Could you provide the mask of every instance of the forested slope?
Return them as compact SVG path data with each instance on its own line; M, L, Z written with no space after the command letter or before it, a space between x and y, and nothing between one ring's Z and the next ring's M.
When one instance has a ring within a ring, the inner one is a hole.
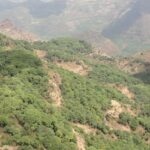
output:
M123 150L127 149L136 150L150 150L150 106L149 93L150 87L149 83L145 83L140 79L126 73L121 70L113 63L116 58L110 58L99 56L95 57L91 56L92 50L91 46L84 41L70 38L61 38L46 42L40 42L30 43L23 41L16 41L2 35L0 35L0 119L0 139L1 149L42 150L46 149L49 150L104 150ZM104 63L106 62L113 62L111 63Z

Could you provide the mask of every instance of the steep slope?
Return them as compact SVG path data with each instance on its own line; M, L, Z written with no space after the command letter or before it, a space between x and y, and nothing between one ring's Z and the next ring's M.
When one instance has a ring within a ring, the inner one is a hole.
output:
M52 101L48 95L48 75L42 66L42 62L34 55L32 51L18 49L20 50L4 51L0 52L0 81L1 85L0 92L0 149L16 150L21 149L63 149L67 150L68 146L69 147L74 150L76 150L76 146L75 139L70 126L63 118L60 114L60 111L56 110L56 108L51 105L51 101Z
M0 68L0 149L8 148L9 149L29 149L36 150L40 149L51 150L68 150L68 148L72 150L99 150L99 148L116 150L116 148L120 150L128 149L137 150L149 150L150 130L150 118L149 107L150 87L149 83L145 83L141 80L118 69L115 63L115 59L102 56L96 57L88 57L92 50L90 45L83 41L76 39L64 38L60 38L47 42L36 42L31 44L29 49L24 46L24 41L19 41L19 50L15 47L8 51L5 50L6 41L10 41L18 44L18 41L11 39L1 35ZM82 75L57 65L56 62L62 63L75 62L79 65L83 64L91 68L87 75ZM53 93L61 94L61 107L55 104ZM111 61L114 63L109 63Z
M82 148L92 149L93 148L98 149L103 146L104 149L112 149L112 144L115 150L117 146L122 149L121 145L127 148L132 148L136 150L137 148L136 144L134 143L134 139L138 140L138 135L142 137L142 139L139 139L142 143L137 146L144 150L149 148L149 145L143 144L148 143L149 139L149 112L149 93L149 85L144 84L141 80L134 78L118 69L115 64L101 64L101 59L106 59L105 62L110 60L106 57L102 57L91 61L91 56L89 60L87 50L83 53L73 46L75 52L72 58L72 55L67 55L73 50L66 48L70 51L63 50L65 45L65 44L70 45L68 39L63 39L63 46L62 43L62 38L52 42L48 42L41 44L35 43L35 47L48 50L48 54L47 58L49 62L49 67L60 74L62 81L61 87L63 99L63 111L62 113L71 124L71 126L73 121L73 128L77 127L77 134L75 134L79 136L77 139L77 144L79 144L79 137L82 137L82 144L77 147ZM86 64L92 68L88 75L84 76L79 75L61 66L57 66L56 61L57 60L60 62L71 62L82 60ZM114 118L107 113L113 110L117 111L117 116L118 117ZM94 131L96 130L96 134L90 134L85 131L85 127ZM56 48L59 52L54 54L50 47L52 49ZM123 143L124 139L129 145ZM59 44L60 48L57 48ZM66 54L63 56L64 52ZM114 61L111 57L110 59ZM54 46L56 43L56 47ZM57 49L61 49L60 51ZM113 84L114 86L110 86Z

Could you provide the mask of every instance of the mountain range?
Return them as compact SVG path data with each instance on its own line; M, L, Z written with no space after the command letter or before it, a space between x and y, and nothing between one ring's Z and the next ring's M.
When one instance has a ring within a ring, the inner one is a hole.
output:
M25 31L33 33L38 36L42 39L49 39L59 37L69 36L82 37L86 40L92 43L96 49L100 49L107 52L112 54L112 48L118 54L126 54L135 53L135 52L149 49L150 45L150 34L149 30L150 20L150 10L149 12L150 1L148 0L109 0L50 0L26 0L22 1L8 0L0 0L0 12L1 10L0 19L2 21L6 19L11 20L14 24Z

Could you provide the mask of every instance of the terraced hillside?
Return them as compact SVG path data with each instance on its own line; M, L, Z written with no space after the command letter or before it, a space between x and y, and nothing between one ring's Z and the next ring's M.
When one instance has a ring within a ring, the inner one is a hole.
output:
M64 38L55 39L48 42L37 42L31 43L13 40L5 36L0 35L0 96L0 149L17 150L59 150L98 150L102 149L109 150L123 150L127 149L138 150L150 150L150 144L150 96L149 92L150 88L149 82L143 82L142 79L129 74L118 68L116 64L116 58L112 58L98 55L95 56L91 55L92 49L90 45L84 41L76 39ZM87 73L81 74L81 70Z

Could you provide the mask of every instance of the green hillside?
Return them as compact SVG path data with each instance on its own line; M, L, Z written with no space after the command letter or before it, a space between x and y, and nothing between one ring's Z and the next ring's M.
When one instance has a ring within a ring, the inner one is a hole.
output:
M107 57L98 56L94 58L89 55L92 53L92 47L84 41L70 38L60 38L46 42L40 42L30 43L23 41L19 41L13 40L0 34L0 122L0 149L27 150L111 150L123 150L127 149L134 150L150 150L150 144L150 85L139 78L128 74L119 69L115 63L103 63L109 61ZM111 61L114 62L116 58L111 58Z

